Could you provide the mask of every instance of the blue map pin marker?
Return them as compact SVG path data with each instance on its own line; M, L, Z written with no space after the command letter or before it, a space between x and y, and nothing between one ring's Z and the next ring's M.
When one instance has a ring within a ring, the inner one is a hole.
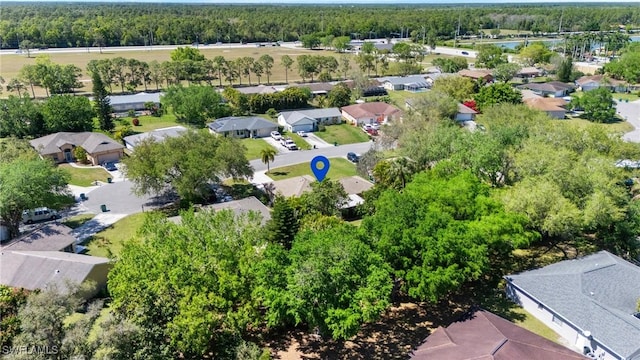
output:
M311 161L310 166L313 173L317 180L321 182L325 179L330 167L330 161L325 157L321 155L314 157ZM323 167L319 168L319 163L321 163Z

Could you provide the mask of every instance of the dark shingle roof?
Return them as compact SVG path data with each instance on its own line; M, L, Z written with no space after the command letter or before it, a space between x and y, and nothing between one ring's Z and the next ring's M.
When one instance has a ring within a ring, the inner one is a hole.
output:
M153 130L149 132L128 136L122 139L126 143L135 146L141 141L148 138L153 138L156 142L160 142L166 138L177 137L187 131L186 127L179 126L171 127Z
M71 233L72 229L62 224L49 223L30 233L24 235L2 246L2 250L11 250L15 251L19 250L40 251L60 251L75 243L76 239Z
M277 129L277 124L260 117L224 117L226 118L221 118L207 125L210 129L216 132L224 132L236 130L248 130L273 129Z
M459 321L453 323L446 328L438 327L413 353L411 359L418 360L436 359L457 360L478 360L482 359L505 360L578 360L587 358L560 345L554 343L489 312L481 310L467 314Z
M564 261L538 269L506 277L508 281L544 305L552 311L584 331L590 331L593 338L624 358L640 359L640 320L634 316L637 301L640 297L640 268L606 251L602 251L579 259Z

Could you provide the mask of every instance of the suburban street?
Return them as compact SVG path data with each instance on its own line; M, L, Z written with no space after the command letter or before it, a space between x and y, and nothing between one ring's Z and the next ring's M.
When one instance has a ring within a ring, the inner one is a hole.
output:
M616 108L619 115L636 128L634 130L623 135L623 139L626 141L640 143L640 99L632 102L620 102L616 100Z

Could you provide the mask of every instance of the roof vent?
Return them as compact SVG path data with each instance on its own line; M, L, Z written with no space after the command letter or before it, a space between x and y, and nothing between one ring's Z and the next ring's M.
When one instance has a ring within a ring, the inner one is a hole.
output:
M633 315L637 318L640 319L640 312L637 312Z
M57 268L55 271L56 274L59 274L60 272L59 268L58 270Z

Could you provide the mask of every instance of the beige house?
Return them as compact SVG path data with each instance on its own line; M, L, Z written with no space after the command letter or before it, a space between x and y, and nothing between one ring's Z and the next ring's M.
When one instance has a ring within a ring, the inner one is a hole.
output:
M347 121L349 123L353 125L360 126L366 124L381 123L379 124L385 123L392 119L400 117L401 111L393 106L383 102L372 102L368 103L364 103L346 106L341 108L342 115Z
M59 132L38 138L30 141L31 146L35 148L43 158L50 158L56 163L75 161L74 149L77 147L83 148L87 154L87 160L93 165L99 165L108 162L116 162L120 160L123 155L124 150L124 146L116 141L101 133L85 132L73 133L75 132Z
M542 97L538 98L533 98L525 99L524 102L528 107L545 112L552 118L557 119L564 119L566 114L566 107L567 102L561 98L545 98Z

